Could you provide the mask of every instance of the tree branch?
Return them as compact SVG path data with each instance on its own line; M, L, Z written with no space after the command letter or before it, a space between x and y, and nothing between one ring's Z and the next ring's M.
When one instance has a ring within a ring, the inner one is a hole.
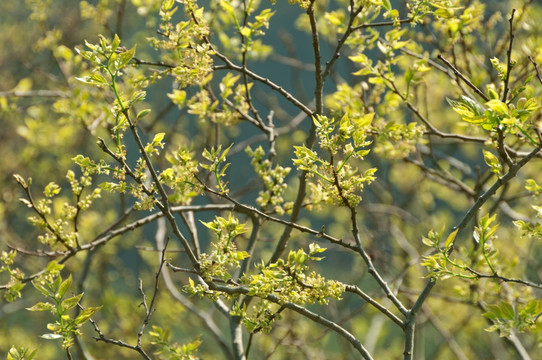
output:
M517 9L513 9L509 21L509 35L510 37L509 42L509 46L507 52L507 69L506 76L504 80L504 89L502 97L502 102L506 103L507 98L509 90L509 84L510 76L512 68L512 51L513 41L515 36L513 32L513 21L516 10Z
M467 212L461 221L454 228L453 227L451 233L457 230L460 231L463 229L485 202L502 186L516 176L519 170L526 164L541 150L542 146L534 149L524 158L518 163L510 167L509 171L503 176L497 179L497 181L483 194L482 194ZM456 237L450 247L449 252L453 251L454 246Z
M487 102L488 101L490 100L488 96L484 94L482 90L481 90L476 86L458 70L447 60L440 54L437 57L442 61L452 70L454 74L462 80L476 93L483 99Z
M368 360L372 360L372 357L358 339L349 332L334 322L327 319L309 310L302 306L289 302L283 303L276 295L267 295L265 299L272 302L294 311L330 329L351 343L364 359ZM233 287L225 285L216 284L211 282L212 283L208 283L210 290L218 291L233 295L236 294L249 294L249 289L243 286Z

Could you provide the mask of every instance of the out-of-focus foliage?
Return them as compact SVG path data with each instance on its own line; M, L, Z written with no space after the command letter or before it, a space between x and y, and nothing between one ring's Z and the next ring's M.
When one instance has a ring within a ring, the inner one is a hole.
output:
M231 1L227 0L109 0L77 1L28 0L0 2L0 147L0 354L8 359L110 358L121 359L271 358L482 359L534 359L542 356L541 244L542 70L542 7L536 1L422 0Z

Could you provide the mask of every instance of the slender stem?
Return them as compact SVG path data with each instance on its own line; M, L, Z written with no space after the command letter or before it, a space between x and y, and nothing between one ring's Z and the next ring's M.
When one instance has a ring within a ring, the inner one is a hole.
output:
M179 240L184 248L189 259L193 266L198 270L200 266L198 260L190 246L189 242L180 231L173 215L169 204L168 197L147 152L145 151L145 147L140 137L136 126L130 117L128 110L124 105L120 96L116 88L115 79L115 74L111 74L112 78L111 88L114 92L122 113L125 117L128 123L133 136L139 149L141 155L161 196L162 203L157 202L157 205L167 218L172 228L175 235Z
M89 319L89 322L93 325L95 332L99 335L94 339L97 341L101 341L115 345L121 347L127 348L133 350L137 352L146 360L152 360L152 358L145 352L141 346L137 345L131 345L123 341L109 338L105 337L105 336L99 328L97 324L93 319Z
M537 78L539 81L541 85L542 83L542 76L539 70L538 65L534 59L530 56L528 58L533 65L534 66Z
M513 41L515 36L513 32L513 21L516 10L517 9L513 9L509 21L509 30L510 34L509 45L507 52L507 69L506 76L504 82L504 89L502 97L502 102L506 102L509 90L509 84L510 76L512 68L512 51Z
M357 294L368 303L373 306L385 315L402 328L404 326L404 322L383 305L382 305L370 296L364 292L358 287L354 285L346 285L345 291Z
M311 0L307 13L311 27L313 49L314 53L315 75L315 111L308 114L311 118L317 114L321 114L323 109L323 77L321 71L321 60L319 39L318 34L318 30L315 17L314 8L315 0ZM308 172L304 170L299 174L299 187L290 218L290 222L294 223L298 220L302 205L306 194L307 178ZM275 249L268 263L272 263L277 261L285 250L291 235L292 227L286 227L283 232ZM316 129L314 123L311 123L311 127L309 133L306 143L307 148L312 149L316 139Z
M535 283L531 281L520 279L508 278L500 275L495 272L492 274L487 274L481 273L469 267L466 267L466 271L467 270L474 274L476 279L485 278L490 279L494 279L499 281L516 283L530 287L540 289L542 289L542 284L538 283Z
M513 166L513 162L506 150L504 140L504 132L498 126L497 129L497 137L498 135L497 142L497 150L501 159L509 166Z
M330 329L351 343L364 359L369 360L373 359L369 352L367 350L356 337L338 324L311 311L302 306L289 302L283 303L277 296L270 294L265 297L266 300L279 304L285 308L292 310ZM249 289L245 287L241 286L232 287L227 285L223 285L215 283L208 283L210 289L233 295L238 294L245 294L249 293Z
M258 217L253 214L251 217L252 225L252 229L251 233L246 250L250 256L242 260L238 273L237 278L238 278L247 272L250 265L251 261L260 231L262 222L259 217Z
M389 286L377 270L371 258L362 245L357 224L357 217L356 208L350 205L347 198L345 196L336 171L335 168L333 155L331 153L330 160L330 164L332 165L333 169L334 184L338 191L339 195L346 206L349 208L351 216L350 221L352 225L352 233L356 242L357 247L357 251L365 262L367 266L369 274L373 276L379 285L384 291L386 295L399 310L405 315L409 312L391 290Z
M127 232L132 231L144 225L154 221L165 216L162 212L156 213L143 218L117 229L114 229L131 213L131 209L121 217L112 225L107 229L88 243L81 246L76 252L68 251L42 252L29 252L23 249L15 248L19 252L35 256L43 256L54 257L63 256L57 262L62 265L70 258L81 251L91 251L100 246L104 245L114 238ZM236 206L225 204L211 204L207 205L175 206L171 208L172 212L193 211L233 210ZM46 272L46 269L21 279L20 283L26 283L40 276ZM0 290L8 289L11 285L5 284L0 286ZM340 242L340 240L335 240Z
M234 360L230 347L226 342L225 337L212 318L212 312L206 313L193 304L189 299L178 290L178 284L175 283L171 276L169 269L171 263L166 263L167 267L161 272L162 279L167 290L173 298L181 304L187 309L189 314L194 315L201 321L205 329L207 329L213 337L228 360ZM165 219L161 218L158 222L158 229L155 236L155 240L157 249L163 249L165 244L164 239L166 233L166 224Z
M249 214L254 213L265 219L285 225L290 228L298 230L302 232L308 233L327 240L332 243L354 251L358 251L357 246L346 242L342 239L338 239L329 235L324 232L315 230L311 228L300 225L294 222L274 217L259 210L251 206L240 203L226 194L220 193L206 186L202 183L205 187L206 191L218 196L222 197L235 204L235 211L244 212Z
M316 107L315 114L321 114L323 109L323 90L324 78L322 74L319 36L315 13L314 4L315 6L315 0L311 0L311 2L307 10L307 14L309 18L311 28L312 40L312 47L314 52L315 76L315 88L314 92L315 98L315 105Z
M116 33L121 39L122 35L123 23L126 5L126 0L121 0L117 6L116 29Z
M154 313L154 306L158 293L158 285L161 273L165 263L165 256L167 248L169 241L168 237L161 251L161 255L159 261L159 267L155 277L154 289L152 298L149 307L146 303L146 298L143 289L142 281L140 279L140 290L143 296L143 303L145 307L146 311L146 315L137 336L137 342L138 346L141 346L142 337L153 313Z
M365 262L367 266L367 270L372 277L376 280L379 285L384 291L385 295L388 297L401 313L405 315L408 314L408 310L401 302L390 288L386 281L382 277L378 271L377 271L371 258L361 245L361 242L359 238L359 234L356 234L356 242L358 245L357 251Z
M457 179L447 172L445 173L429 167L423 163L419 161L407 158L404 160L417 166L431 177L436 177L443 180L447 183L449 183L444 185L455 185L454 190L458 190L464 193L471 198L474 198L476 194L470 187L463 182L461 180Z
M404 327L405 339L405 346L403 354L404 356L404 360L412 360L414 351L414 341L415 325L418 313L426 299L427 299L431 291L437 282L436 278L431 277L410 311L408 312Z
M378 22L361 24L354 27L351 29L354 31L361 29L368 28L379 27L390 26L394 26L398 23L394 21L386 21L384 22ZM400 24L411 23L413 19L411 18L405 18L407 19L402 19L398 20L399 25Z
M457 230L461 231L463 229L476 213L489 198L496 193L499 188L515 177L519 170L533 158L542 148L542 145L533 150L524 158L520 162L510 167L509 171L503 176L497 179L493 185L483 194L482 194L467 212L459 224L455 226L452 230L452 232ZM453 251L454 244L451 244L449 252Z
M68 251L73 253L77 252L78 248L75 248L69 244L69 242L63 235L63 234L53 227L43 212L41 212L36 206L32 194L30 190L30 186L22 183L18 182L25 192L28 199L27 206L31 207L34 211L42 220L46 228L51 234L55 236L55 240L56 240L69 250Z
M262 83L266 85L273 90L279 93L288 101L308 115L311 116L313 111L287 91L282 87L278 85L269 79L259 75L246 68L236 65L232 62L225 56L218 52L214 54L226 63L224 66L214 66L213 69L216 70L227 69L236 71L240 73L244 73L254 80Z
M386 78L384 74L381 74L382 78L387 81L392 91L401 98L401 99L405 104L420 120L423 123L429 128L428 134L438 136L444 138L451 138L466 141L481 143L485 143L487 140L486 138L474 137L459 134L451 133L446 133L442 132L435 127L407 98L406 96L401 93L397 87L394 82Z
M453 73L466 83L469 87L475 91L480 97L486 101L486 102L490 100L488 96L484 94L482 90L481 90L476 86L467 78L455 67L447 60L440 54L437 57L447 65L453 72Z

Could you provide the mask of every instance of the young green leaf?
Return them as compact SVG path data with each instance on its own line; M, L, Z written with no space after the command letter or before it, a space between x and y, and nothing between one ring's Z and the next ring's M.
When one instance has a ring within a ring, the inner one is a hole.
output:
M491 171L498 174L502 169L502 166L497 157L489 151L483 150L484 159L486 163L491 169Z
M82 292L81 294L74 296L62 301L61 303L61 307L65 310L68 310L73 308L78 304L81 299L83 295Z
M456 237L459 230L460 229L456 229L456 230L449 234L449 235L446 240L444 245L445 249L449 249L449 248L454 242Z
M43 311L50 311L54 309L54 305L50 303L46 302L40 302L29 308L26 308L26 310L34 312Z
M63 298L63 297L71 285L72 281L72 277L70 273L70 276L64 281L63 281L58 289L57 294L57 298L59 299Z
M98 306L100 307L92 307L86 308L75 318L74 322L76 325L80 325L84 323L90 319L94 314L102 308L102 306Z

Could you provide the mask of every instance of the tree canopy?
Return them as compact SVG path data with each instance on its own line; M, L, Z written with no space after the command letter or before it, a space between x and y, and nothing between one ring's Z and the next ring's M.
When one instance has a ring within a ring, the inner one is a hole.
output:
M0 2L0 47L10 50L0 53L0 145L0 294L0 351L8 359L262 359L353 359L535 359L541 356L542 166L542 6L531 0L498 2L477 0L297 0L283 1L237 0L109 0L79 1L25 0Z

